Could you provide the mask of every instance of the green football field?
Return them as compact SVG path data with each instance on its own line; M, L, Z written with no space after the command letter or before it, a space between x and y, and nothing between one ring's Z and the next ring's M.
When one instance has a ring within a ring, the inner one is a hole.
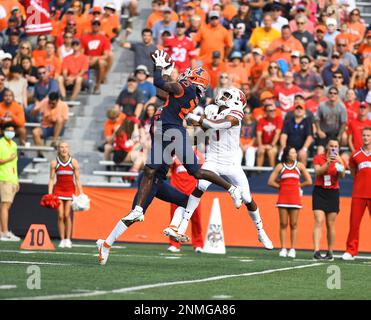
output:
M120 244L112 249L107 266L100 266L97 261L97 251L93 242L74 242L75 247L71 249L58 249L54 251L29 251L19 250L19 243L0 242L0 299L96 299L155 300L180 299L185 300L274 299L371 299L371 260L366 256L351 262L343 262L339 258L332 262L312 262L312 253L307 251L297 251L297 259L279 258L277 250L267 251L262 249L228 248L226 255L195 254L190 246L183 247L180 254L167 253L165 245L133 244Z

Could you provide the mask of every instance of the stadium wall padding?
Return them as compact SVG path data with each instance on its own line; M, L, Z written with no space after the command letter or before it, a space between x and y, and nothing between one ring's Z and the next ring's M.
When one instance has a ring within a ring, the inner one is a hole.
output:
M91 198L91 209L86 212L75 213L74 218L73 239L95 240L99 238L106 238L119 219L126 215L131 209L132 200L135 194L136 189L124 189L84 187L84 192ZM257 238L257 233L244 205L240 210L235 209L228 193L227 192L205 192L201 202L203 232L207 229L213 198L218 197L220 201L225 241L227 246L262 247ZM170 219L170 204L155 199L146 214L144 222L136 223L118 240L128 242L166 243L167 239L162 233L163 229L168 226ZM279 222L278 211L275 205L278 195L270 194L254 194L254 198L260 209L266 231L274 243L275 248L280 248L279 235ZM305 194L302 198L304 208L301 210L298 223L298 239L296 249L312 249L313 214L311 208L312 197ZM335 250L344 251L348 232L351 197L342 197L340 201L341 205L341 210L336 221L336 237ZM371 252L371 219L366 211L361 227L360 236L360 251ZM324 227L322 239L322 248L326 249L326 235ZM290 247L288 242L286 247Z

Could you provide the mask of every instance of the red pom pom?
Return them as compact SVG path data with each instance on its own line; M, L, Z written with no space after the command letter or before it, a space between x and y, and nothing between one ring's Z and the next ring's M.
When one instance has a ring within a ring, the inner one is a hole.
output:
M43 196L40 202L40 204L41 206L50 208L55 209L59 207L60 203L60 199L56 195L52 194L47 194Z

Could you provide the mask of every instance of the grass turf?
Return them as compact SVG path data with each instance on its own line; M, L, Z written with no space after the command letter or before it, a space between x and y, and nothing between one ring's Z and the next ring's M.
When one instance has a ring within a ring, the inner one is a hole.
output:
M97 252L92 242L74 242L74 244L87 246L51 251L23 251L18 249L19 243L0 242L0 299L19 298L34 298L39 297L65 299L93 299L160 300L174 299L178 300L236 299L370 299L369 285L371 278L371 260L357 260L353 262L344 262L338 259L332 262L312 262L312 252L302 251L297 252L297 260L279 258L277 250L267 251L261 249L227 248L227 255L195 254L190 246L183 246L181 254L167 253L165 245L133 244L119 244L120 248L113 248L106 267L97 264ZM26 269L34 263L39 263L41 278L41 290L31 290L27 288L27 280L29 276ZM336 265L340 268L341 289L328 289L327 285L329 277L328 267ZM213 278L200 283L194 280ZM5 290L6 285L18 287ZM157 287L149 287L156 283ZM183 281L187 283L177 283Z

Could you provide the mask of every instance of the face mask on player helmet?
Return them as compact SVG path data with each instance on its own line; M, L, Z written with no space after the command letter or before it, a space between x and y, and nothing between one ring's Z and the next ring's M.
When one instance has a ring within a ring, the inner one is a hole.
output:
M225 104L228 108L236 107L241 108L243 108L246 104L246 97L244 93L240 90L236 88L234 88L227 91L231 94L231 98L226 101Z
M203 68L199 67L193 69L189 68L183 73L179 75L178 80L179 81L185 79L186 79L194 84L198 88L202 95L205 92L209 85L210 79L209 74Z
M226 102L232 98L232 96L231 89L220 89L215 99L215 103L219 106L226 106Z

